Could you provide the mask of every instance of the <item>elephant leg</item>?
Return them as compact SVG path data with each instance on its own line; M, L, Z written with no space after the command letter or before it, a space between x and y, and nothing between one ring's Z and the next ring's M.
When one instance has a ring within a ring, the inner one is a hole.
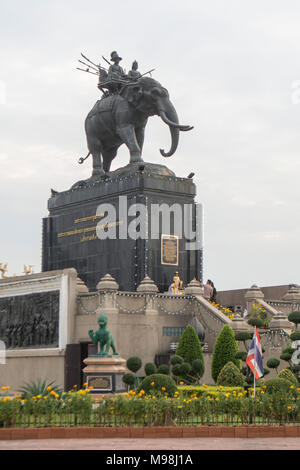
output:
M144 141L145 127L140 127L135 130L136 135L136 138L141 151L142 152Z
M92 154L93 160L93 168L92 177L99 176L103 175L104 173L102 161L101 157L101 153L98 149L98 151L94 151Z
M109 172L112 160L114 159L117 153L117 148L113 148L115 149L105 150L104 149L102 153L103 163L103 168L105 172Z
M135 132L134 126L130 125L126 126L117 128L117 133L122 140L126 145L128 147L130 154L130 163L136 162L143 161L141 157L141 150L138 143Z

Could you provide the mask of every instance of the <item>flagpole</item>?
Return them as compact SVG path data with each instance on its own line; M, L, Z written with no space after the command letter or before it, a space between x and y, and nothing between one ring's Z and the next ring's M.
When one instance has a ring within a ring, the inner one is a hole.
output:
M255 325L255 330L254 335L255 333L254 348L254 397L255 399L256 385L256 342L257 338L256 333L256 327Z

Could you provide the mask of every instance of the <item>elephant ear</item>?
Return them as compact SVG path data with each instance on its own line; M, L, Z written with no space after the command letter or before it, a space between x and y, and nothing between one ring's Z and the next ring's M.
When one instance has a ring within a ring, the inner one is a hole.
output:
M124 88L121 92L121 96L134 106L138 105L143 94L142 86L136 83L134 84L130 84L124 87Z

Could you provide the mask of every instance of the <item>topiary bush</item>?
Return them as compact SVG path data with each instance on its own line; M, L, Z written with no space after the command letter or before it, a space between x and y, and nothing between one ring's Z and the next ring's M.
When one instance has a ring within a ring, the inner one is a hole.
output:
M280 378L282 378L289 381L292 385L298 386L299 384L297 379L291 370L287 368L283 368L279 373L277 377Z
M212 362L211 371L213 380L217 383L218 376L221 370L227 362L233 362L240 370L241 364L240 360L235 357L238 351L238 345L235 339L234 333L231 327L226 324L223 328L218 336L214 349L212 358Z
M170 361L172 366L183 363L184 361L182 357L178 355L173 355L175 356L172 356Z
M201 359L197 359L192 362L192 374L196 375L200 375L198 376L202 377L204 373L204 366L203 361L199 360Z
M146 376L152 375L153 374L157 372L157 369L155 364L153 363L146 363L144 367L145 372Z
M144 390L146 394L156 395L159 394L166 394L172 398L177 390L177 386L174 380L169 376L162 374L152 374L152 375L145 377L142 381L138 388L137 392ZM165 387L165 390L161 389Z
M270 358L267 362L267 367L272 368L270 369L274 369L278 370L277 369L280 364L280 360L276 358Z
M270 394L279 393L279 392L285 394L289 393L291 389L290 390L291 383L290 381L283 378L276 377L268 380L264 383L266 387L265 392Z
M300 340L300 332L298 331L299 332L295 332L290 335L290 337L291 341L295 341Z
M134 375L130 373L126 373L122 378L122 379L125 384L130 386L131 388L135 383L135 377Z
M295 324L296 330L300 321L300 311L292 311L288 316L288 320L293 323Z
M139 357L135 356L128 358L126 364L127 368L132 372L136 373L141 367L142 365L142 361Z
M228 386L243 386L244 384L244 377L237 366L232 362L227 362L221 370L218 376L217 381L217 385Z
M254 327L261 328L259 327L265 326L265 322L260 318L256 317L253 317L251 318L246 322L250 325Z
M169 366L166 364L162 364L158 367L157 372L157 373L167 375L169 375L169 370L170 372Z
M200 341L197 334L195 329L192 325L188 325L181 336L179 342L176 352L176 355L182 357L184 362L189 362L192 366L192 362L197 359L203 361L204 366L204 359Z

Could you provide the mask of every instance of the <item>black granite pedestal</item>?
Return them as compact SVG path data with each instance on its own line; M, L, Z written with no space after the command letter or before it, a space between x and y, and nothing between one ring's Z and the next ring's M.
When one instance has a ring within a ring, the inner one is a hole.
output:
M111 274L119 284L121 290L134 291L146 275L153 279L161 292L168 290L176 270L185 285L195 277L202 282L202 252L200 248L189 251L186 248L187 239L183 225L189 223L192 228L201 232L202 219L198 221L195 201L196 187L191 179L177 177L166 166L147 163L136 163L119 169L98 180L91 179L79 182L66 191L52 194L48 202L49 216L43 220L42 270L46 271L74 267L77 271L79 276L91 290L95 290L97 283L107 273ZM163 225L162 215L160 215L158 228L153 239L151 212L154 205L166 204L169 208L174 204L181 206L183 215L185 205L190 207L190 221L182 219L182 236L174 234L174 212L170 212L170 228L167 233ZM116 238L99 239L97 233L97 225L105 226L107 212L99 210L100 204L112 204L116 212L116 221L107 225L115 226ZM123 234L135 220L137 232L141 223L147 225L148 239L127 237ZM135 204L141 204L147 208L147 216L145 221L140 218L146 216L139 212L130 216L130 208ZM124 212L124 202L126 207Z

